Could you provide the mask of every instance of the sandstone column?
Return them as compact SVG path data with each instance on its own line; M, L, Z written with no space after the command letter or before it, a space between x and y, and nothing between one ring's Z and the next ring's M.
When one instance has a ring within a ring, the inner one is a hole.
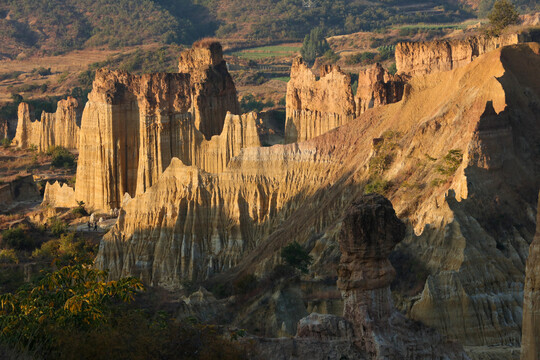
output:
M344 302L344 317L354 323L355 333L360 342L359 347L372 355L378 353L372 332L378 323L387 321L393 312L393 303L391 298L390 285L395 276L395 271L388 259L390 252L405 236L405 226L397 217L390 201L378 194L372 194L361 198L355 202L345 215L340 236L340 247L342 254L338 272L338 287L341 291Z

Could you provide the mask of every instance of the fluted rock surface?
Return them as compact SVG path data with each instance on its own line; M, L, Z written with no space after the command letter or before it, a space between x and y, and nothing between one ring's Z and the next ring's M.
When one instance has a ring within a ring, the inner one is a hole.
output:
M345 215L339 239L340 249L342 254L338 272L338 286L341 290L344 301L343 317L353 324L357 346L368 354L370 359L438 359L442 357L449 359L466 359L465 353L455 344L448 343L438 334L432 330L418 325L407 319L394 308L391 296L390 285L395 276L395 271L390 263L388 257L393 248L404 239L405 226L397 217L390 201L377 194L362 197L353 203Z
M400 216L409 219L412 230L397 247L409 249L415 261L425 267L429 274L419 299L413 301L409 316L468 346L519 345L525 260L534 231L534 209L540 181L539 148L540 136L539 87L540 45L533 43L507 47L485 54L462 68L412 78L402 101L373 109L335 130L308 141L282 146L243 149L221 174L207 174L174 160L156 183L143 194L137 195L124 206L117 224L102 241L96 265L111 270L111 276L136 275L155 285L178 287L182 280L204 278L235 266L234 274L254 273L259 276L271 270L278 260L280 249L292 239L308 245L315 260L312 270L319 276L333 276L335 246L342 212L363 189L365 183L372 182L371 163L384 159L377 181L390 181L386 193ZM379 152L372 151L372 139L384 140Z
M300 56L293 61L289 82L287 86L286 107L285 142L290 143L311 139L346 123L354 118L355 112L355 104L350 82L350 76L342 72L338 66L324 66L319 80L303 61Z
M395 51L396 65L399 74L417 75L440 71L448 71L465 65L471 62L477 57L483 54L501 47L527 41L529 41L527 35L515 34L510 34L497 37L477 36L479 37L470 37L464 40L440 40L425 42L403 42L398 44Z
M208 47L198 47L181 54L180 69L185 72L174 74L149 74L138 76L120 71L99 70L82 116L80 153L77 171L76 198L83 201L92 208L102 209L120 207L124 193L134 196L142 193L155 182L175 156L188 165L195 165L208 172L219 172L223 170L231 158L237 155L243 147L260 146L256 114L234 115L227 111L237 111L236 91L222 57L220 44L212 43Z
M342 254L338 272L338 286L341 290L345 305L343 312L343 317L313 313L299 321L296 337L292 340L299 346L293 351L288 347L289 339L279 339L283 346L276 352L276 342L271 342L257 337L254 342L258 354L264 354L264 359L340 359L351 356L356 359L389 360L413 359L422 360L454 359L459 360L468 359L461 346L448 342L433 330L408 320L400 313L394 309L391 297L390 286L395 274L388 257L393 248L402 240L405 234L405 226L397 217L390 201L377 194L362 197L355 201L345 214L339 238L339 243ZM314 353L305 345L318 343L317 348L325 348L324 352Z
M404 88L406 81L400 75L392 75L378 63L371 68L359 72L357 92L355 96L356 108L356 114L357 116L363 113L367 110L371 108L400 101L403 95Z
M44 195L42 203L44 205L52 205L56 207L63 207L70 208L75 207L78 205L75 197L75 193L74 189L66 184L62 184L57 181L51 184L47 183L45 188Z
M537 227L534 239L530 246L526 269L526 276L524 290L523 317L521 355L521 360L537 360L540 356L540 193L539 200L537 219Z
M221 43L210 40L203 40L193 44L192 49L185 51L180 55L179 64L179 72L190 74L191 78L191 94L192 98L191 111L194 117L195 126L208 140L214 135L222 133L223 121L228 111L238 115L240 112L235 85L227 69L226 63L223 59Z
M57 146L61 146L70 149L77 149L79 141L79 132L80 128L77 124L77 110L78 103L74 98L68 97L67 99L58 101L57 110L54 114L43 112L41 116L41 120L32 120L28 103L20 103L18 110L18 120L16 134L13 140L17 147L22 148L27 148L32 145L36 146L39 151L47 151L50 147Z

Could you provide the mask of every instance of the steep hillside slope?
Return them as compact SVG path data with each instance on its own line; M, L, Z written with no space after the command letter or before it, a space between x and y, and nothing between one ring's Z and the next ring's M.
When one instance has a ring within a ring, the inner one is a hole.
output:
M458 21L473 16L468 7L460 5L456 0L418 1L399 1L393 0L365 2L361 1L297 0L264 1L214 0L54 0L7 0L0 3L0 38L4 46L0 51L0 57L14 57L21 53L39 50L51 53L68 51L79 48L106 45L113 48L152 42L186 44L203 37L212 35L231 40L268 40L301 39L313 28L321 25L329 29L329 34L348 33L379 28L397 23L440 22Z
M123 208L117 225L103 239L96 262L98 267L111 270L111 277L135 275L154 285L178 288L183 280L199 280L235 267L224 279L249 273L261 275L271 270L278 261L280 248L294 239L309 247L316 261L310 272L315 280L334 276L338 252L335 239L343 209L364 189L381 191L390 198L399 216L408 220L411 231L397 249L424 266L429 273L418 300L410 303L409 316L437 329L442 333L469 346L502 344L516 347L520 342L523 280L528 246L534 235L536 197L540 181L540 81L537 70L540 66L540 45L531 43L507 47L490 52L459 69L412 78L400 102L368 110L355 120L312 140L291 145L244 149L221 174L206 174L175 159L152 187L128 202Z
M99 45L108 45L112 48L151 42L170 43L190 43L213 32L216 28L214 20L203 6L196 5L190 0L139 0L135 1L117 0L99 0L95 1L83 0L7 0L0 3L0 31L0 36L5 47L1 51L2 55L15 56L23 51L30 51L36 48L52 53L70 51L78 48Z

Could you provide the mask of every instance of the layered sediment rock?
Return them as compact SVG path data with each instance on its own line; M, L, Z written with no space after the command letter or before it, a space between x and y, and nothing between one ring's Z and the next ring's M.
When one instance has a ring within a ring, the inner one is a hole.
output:
M406 81L400 76L391 74L378 63L374 67L359 72L357 92L355 96L356 108L356 117L371 108L400 101L402 99L404 88Z
M28 103L20 103L18 110L18 121L16 134L13 140L17 147L22 148L27 148L32 145L36 146L39 151L47 151L50 147L61 146L70 149L77 149L79 140L79 127L77 124L77 111L78 103L74 98L68 97L67 99L59 101L57 105L57 109L54 114L43 112L40 121L32 121Z
M62 184L56 181L54 183L46 185L43 199L42 204L45 205L52 205L58 207L72 208L78 206L77 201L75 197L75 193L74 189L70 187L66 184Z
M362 197L353 203L345 215L339 238L340 249L342 254L338 272L338 286L341 290L344 303L343 317L332 315L312 314L300 320L296 336L293 341L297 348L291 351L288 339L279 339L284 345L278 346L278 341L271 342L255 338L257 354L263 354L265 359L320 359L351 357L356 359L419 360L454 359L468 359L461 346L448 342L433 330L408 320L394 308L391 296L390 285L396 274L388 258L391 251L405 236L405 226L397 217L390 202L379 194ZM315 353L307 345L318 343L317 349L326 349ZM348 343L355 346L343 346Z
M521 360L537 360L540 355L540 193L539 200L537 219L537 227L534 239L530 246L526 269L526 276L524 288L523 319L522 329Z
M316 259L311 271L318 277L335 275L336 240L343 211L368 182L379 185L391 200L397 213L409 220L412 230L398 246L398 250L410 250L410 261L420 264L429 273L419 298L412 300L409 316L468 346L502 345L519 346L523 281L528 246L534 234L536 195L540 184L539 147L540 138L539 87L540 48L539 44L524 44L496 50L461 68L412 78L406 95L400 102L376 108L330 132L309 141L281 146L243 149L221 174L208 174L173 159L169 167L145 193L137 195L124 206L117 224L103 240L96 263L99 268L111 270L111 276L136 275L155 285L178 287L184 279L201 279L236 266L233 274L266 274L276 265L281 247L294 240L306 245ZM372 150L372 138L385 141L377 153ZM368 172L375 162L381 164L378 174ZM499 359L509 358L502 349Z
M134 196L142 193L153 184L170 163L173 157L178 157L185 165L195 165L209 172L223 171L230 159L238 154L241 148L251 146L260 146L255 114L235 115L226 112L239 110L235 89L222 57L220 44L210 43L205 47L199 46L181 55L180 70L185 72L174 74L150 74L138 76L119 71L98 70L82 119L80 153L77 171L76 198L83 201L92 208L110 208L119 207L125 193Z
M290 80L287 86L286 109L285 142L290 143L311 139L348 122L354 118L355 112L355 104L350 82L350 76L344 73L336 66L324 66L319 80L299 56L293 62L291 70Z
M405 225L397 218L390 201L379 195L368 195L353 203L344 217L339 243L342 255L338 272L338 286L341 290L344 301L344 310L343 317L353 324L357 346L369 355L371 359L436 359L442 358L453 359L465 359L466 355L459 346L447 342L433 330L408 320L394 308L390 289L390 285L395 276L395 271L388 258L392 249L405 237Z
M396 65L399 74L417 75L440 71L448 71L465 65L471 62L477 57L483 54L501 47L526 41L530 41L526 34L511 34L497 37L477 36L479 37L470 37L464 40L439 40L427 42L403 42L398 44L395 51Z
M10 206L14 203L22 201L33 201L38 200L40 196L39 191L35 183L32 175L20 175L10 178L4 178L0 183L0 210L8 210Z
M234 82L227 70L226 63L223 59L221 43L209 40L203 40L193 44L193 48L182 53L179 60L179 72L190 74L191 80L191 111L194 117L195 127L209 140L214 135L218 135L222 132L223 120L228 112L239 115L240 111Z

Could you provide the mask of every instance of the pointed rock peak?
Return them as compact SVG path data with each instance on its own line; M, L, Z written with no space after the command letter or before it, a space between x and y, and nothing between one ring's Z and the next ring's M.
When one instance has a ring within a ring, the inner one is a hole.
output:
M19 118L23 118L23 117L27 116L29 117L30 110L30 106L29 104L25 102L21 102L18 107L18 110Z
M194 43L191 49L181 52L179 60L179 73L187 73L199 69L204 69L208 67L214 67L220 65L223 61L223 54L222 45L217 40L208 38L197 41Z
M341 73L341 70L339 66L337 65L333 65L329 64L321 67L320 74L321 77L323 77L335 71L339 73Z

